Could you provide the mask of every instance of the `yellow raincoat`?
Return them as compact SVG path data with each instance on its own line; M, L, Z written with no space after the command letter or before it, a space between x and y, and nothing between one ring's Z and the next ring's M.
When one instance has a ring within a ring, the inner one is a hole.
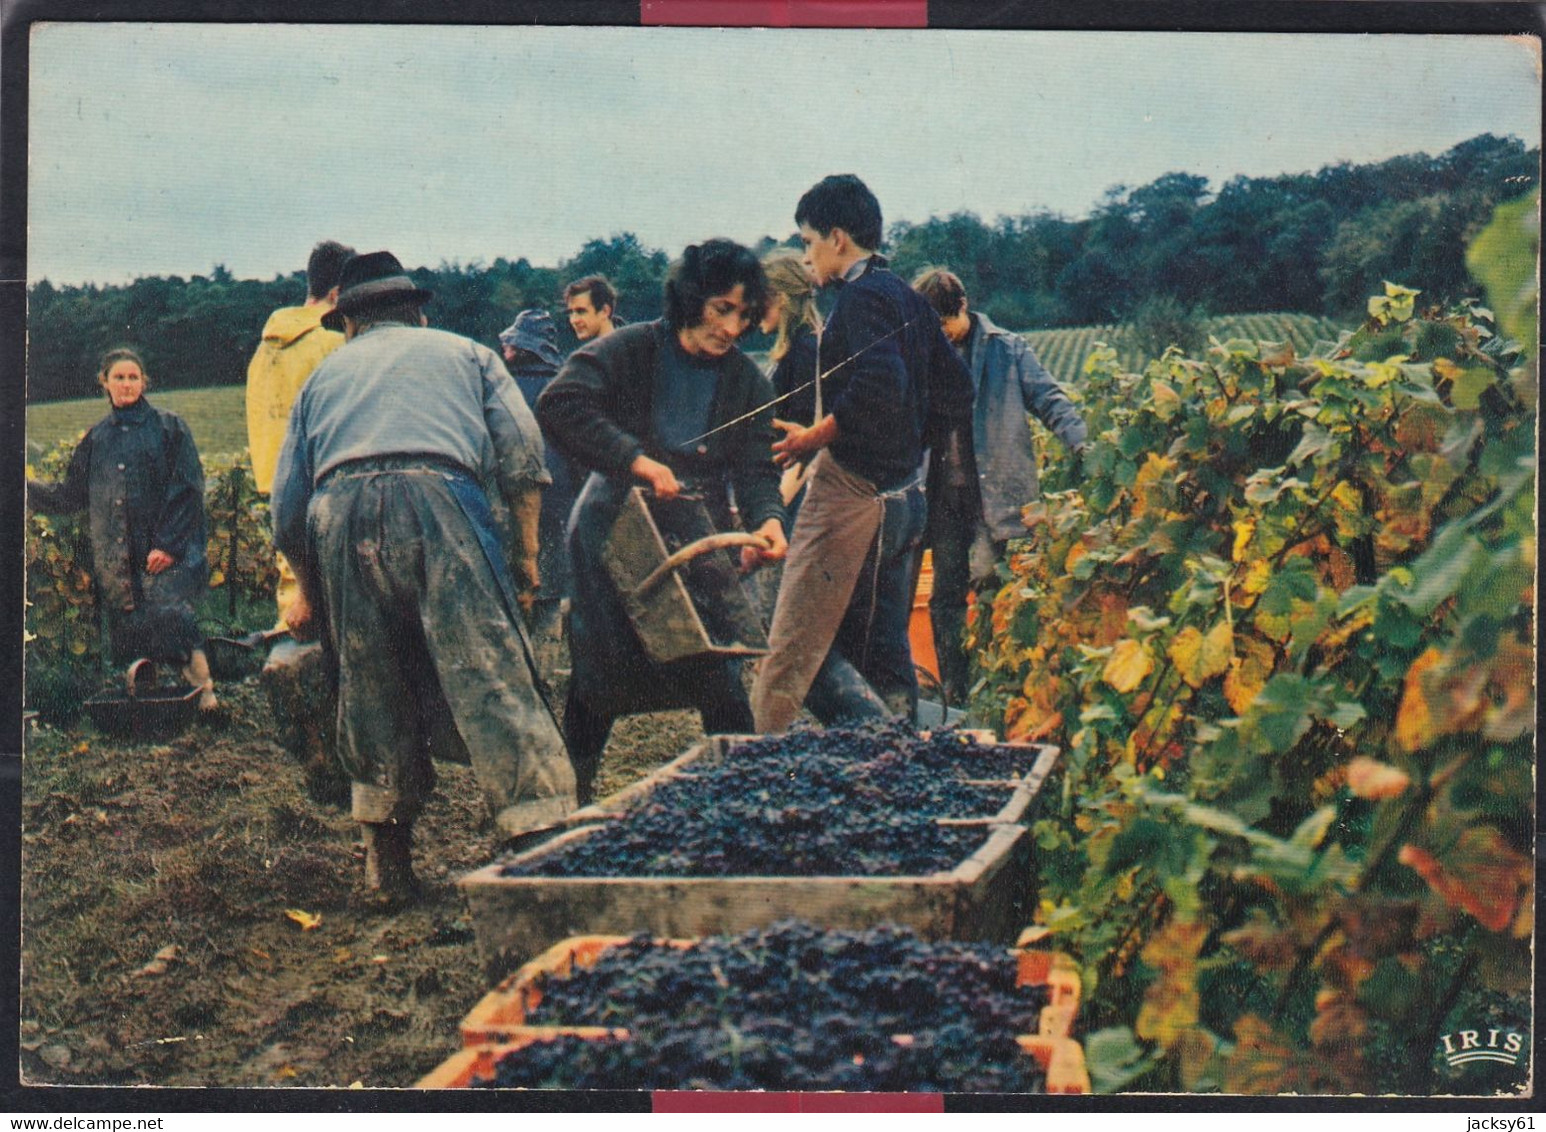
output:
M319 305L282 308L272 313L263 330L262 341L249 365L246 392L246 415L253 472L257 490L266 496L270 491L291 408L300 389L315 367L333 350L343 343L344 335L321 327L321 318L331 307ZM285 610L296 595L297 583L289 564L281 554L278 558L280 577L277 599L281 625Z

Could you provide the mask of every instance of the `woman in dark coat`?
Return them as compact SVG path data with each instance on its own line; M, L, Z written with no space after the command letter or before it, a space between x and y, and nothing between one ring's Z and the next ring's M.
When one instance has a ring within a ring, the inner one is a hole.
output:
M733 488L742 524L765 540L763 546L742 549L742 570L783 558L787 545L778 469L772 461L771 386L734 342L764 312L766 284L760 263L750 251L725 239L689 246L667 276L665 318L627 326L574 352L537 402L537 417L545 435L590 474L569 517L568 542L572 572L570 635L572 672L565 712L565 732L582 804L591 801L602 752L614 718L631 713L695 706L708 733L749 732L753 722L737 661L709 658L657 664L649 660L602 562L602 551L619 510L632 487L643 486L664 501L687 491L702 492L718 529L729 525L728 487Z
M110 649L114 663L123 664L140 657L181 664L188 683L202 690L198 706L206 711L218 707L194 612L208 581L203 471L188 425L175 414L153 407L143 395L149 383L141 359L133 350L118 348L103 356L98 380L110 402L110 413L90 429L76 448L63 481L56 485L28 481L29 507L46 513L87 510L95 592L107 615Z

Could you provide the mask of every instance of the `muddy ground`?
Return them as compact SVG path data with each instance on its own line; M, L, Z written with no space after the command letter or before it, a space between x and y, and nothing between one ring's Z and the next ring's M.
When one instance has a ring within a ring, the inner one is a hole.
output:
M360 911L362 852L347 813L315 803L303 792L301 770L274 740L263 691L253 681L221 685L221 718L197 723L178 737L154 744L108 739L87 723L35 733L24 762L22 820L21 1074L24 1085L408 1087L456 1050L458 1022L487 989L457 877L492 860L500 839L467 767L441 763L436 797L416 828L415 861L427 891L420 905L390 916ZM610 741L599 786L603 794L622 787L683 750L702 735L695 711L620 720Z

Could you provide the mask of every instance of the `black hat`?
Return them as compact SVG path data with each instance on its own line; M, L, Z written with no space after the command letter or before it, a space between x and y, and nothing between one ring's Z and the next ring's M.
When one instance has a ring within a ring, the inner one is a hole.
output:
M415 286L398 259L389 250L354 255L344 264L339 281L339 295L335 308L321 318L323 326L333 330L343 330L343 318L382 305L408 302L423 304L432 298L433 292Z

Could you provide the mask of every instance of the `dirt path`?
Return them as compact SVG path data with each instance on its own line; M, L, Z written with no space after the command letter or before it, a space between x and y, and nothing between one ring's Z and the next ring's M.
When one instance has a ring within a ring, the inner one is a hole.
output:
M76 729L44 731L32 744L23 769L21 1075L26 1084L211 1086L408 1087L456 1049L458 1022L486 989L467 912L454 880L491 859L498 837L468 769L440 763L438 793L416 830L415 861L428 890L422 904L393 916L363 914L352 904L362 870L352 821L304 796L299 769L268 735L262 693L251 684L223 686L224 718L161 744L117 742L95 733L83 719ZM694 712L621 720L610 743L599 786L609 793L673 756L701 735ZM309 929L287 912L319 918Z

